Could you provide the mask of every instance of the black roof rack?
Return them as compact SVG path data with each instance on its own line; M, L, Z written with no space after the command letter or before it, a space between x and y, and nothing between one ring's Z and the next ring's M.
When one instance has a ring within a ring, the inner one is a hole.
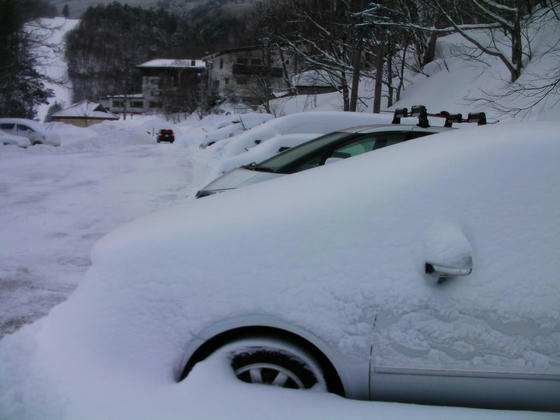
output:
M478 123L478 125L485 125L487 122L485 112L473 113L469 113L467 119L463 119L462 114L451 114L446 111L442 111L438 114L428 114L425 105L416 105L411 107L410 113L407 108L402 108L394 110L393 124L400 124L401 118L412 117L418 117L418 126L425 128L429 127L428 116L433 117L445 118L445 122L444 127L452 127L452 123Z

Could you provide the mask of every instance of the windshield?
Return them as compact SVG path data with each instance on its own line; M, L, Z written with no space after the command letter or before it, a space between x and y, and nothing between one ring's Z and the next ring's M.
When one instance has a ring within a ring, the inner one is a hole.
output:
M283 167L292 163L308 154L318 150L349 135L349 133L341 132L335 132L317 138L295 147L291 148L260 163L255 165L251 165L249 169L266 172L281 172Z

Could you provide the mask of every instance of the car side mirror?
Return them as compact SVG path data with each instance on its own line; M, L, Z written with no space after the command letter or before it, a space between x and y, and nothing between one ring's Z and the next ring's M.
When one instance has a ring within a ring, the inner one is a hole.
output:
M452 266L429 262L425 262L425 271L426 273L437 277L437 283L440 284L449 278L460 276L466 276L472 274L472 258L468 258L463 265L454 265Z

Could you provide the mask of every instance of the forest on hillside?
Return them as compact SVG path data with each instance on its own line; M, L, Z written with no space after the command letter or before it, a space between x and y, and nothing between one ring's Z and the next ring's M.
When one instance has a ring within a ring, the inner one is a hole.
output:
M258 44L300 57L308 69L318 69L331 85L342 93L345 110L355 110L358 102L358 82L364 78L371 78L375 85L373 103L375 112L381 108L382 92L386 91L385 98L387 107L399 99L407 66L420 73L425 64L433 60L438 37L454 33L460 34L472 47L470 54L475 61L484 55L499 58L510 75L510 82L515 85L531 55L531 35L527 32L531 22L544 16L560 21L558 0L386 0L373 2L361 0L262 0L249 4L240 0L238 7L233 0L209 0L182 17L162 10L145 10L115 3L88 9L79 26L68 38L68 56L72 81L77 88L75 99L94 98L102 94L133 93L139 90L139 80L133 66L150 58L198 58L221 49ZM537 90L537 97L551 89L557 89L560 74L552 74ZM474 29L484 31L489 41L481 42L471 33Z
M213 0L201 7L194 7L188 16L173 14L161 8L155 9L147 9L125 5L115 2L110 4L91 7L84 13L77 28L68 34L66 52L69 76L73 84L75 102L84 99L95 100L104 95L115 94L136 93L141 89L141 73L136 69L137 65L154 58L198 58L218 50L254 43L254 33L247 31L246 16L228 12L222 8L223 3L230 3L223 0Z
M74 100L88 99L95 100L104 95L137 93L140 89L140 77L135 65L154 58L198 58L224 49L258 44L284 57L295 56L304 64L303 69L319 70L326 83L343 94L345 110L355 110L358 102L358 83L366 77L374 82L373 102L374 113L380 110L382 99L388 107L400 98L406 68L421 73L425 65L434 59L436 42L439 37L454 33L459 34L470 48L465 52L473 61L491 57L500 61L509 76L510 91L527 91L536 103L548 94L560 88L560 67L529 87L518 82L533 53L532 46L534 22L549 19L560 22L560 2L555 0L354 0L209 0L190 8L186 14L175 14L166 9L133 7L116 2L89 8L74 31L70 32L67 39L67 56L70 77L74 87ZM29 53L29 46L34 42L23 29L25 23L35 17L25 12L41 6L48 9L48 4L40 0L0 0L1 14L0 43L3 79L0 88L2 103L12 103L11 110L22 115L31 115L34 105L45 101L50 93L43 87L41 76L33 72L33 57ZM547 53L560 57L560 39ZM288 74L285 83L292 82Z

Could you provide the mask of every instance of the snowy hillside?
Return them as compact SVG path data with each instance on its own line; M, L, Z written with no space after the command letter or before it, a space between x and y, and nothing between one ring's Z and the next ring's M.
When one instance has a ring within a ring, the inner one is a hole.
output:
M64 37L66 33L74 28L79 22L79 20L59 18L45 19L47 18L27 24L27 30L32 31L42 39L45 39L44 45L33 52L41 58L42 65L37 70L47 78L46 87L53 90L55 96L49 99L48 104L44 104L39 107L37 111L37 118L43 122L49 107L57 101L63 107L71 105L72 91L72 87L67 74L67 67L64 57Z
M422 73L406 72L406 83L399 102L389 109L425 104L429 111L436 112L447 110L452 113L486 112L490 119L503 121L512 120L531 120L558 119L560 114L560 86L551 86L549 95L540 101L540 87L560 80L560 22L552 17L536 21L530 28L529 32L531 59L525 61L525 70L515 84L510 84L507 68L498 58L487 56L480 56L475 59L467 55L472 52L472 46L459 35L455 34L439 38L436 50L436 59L425 67ZM319 95L301 96L273 101L273 110L276 115L284 115L295 112L318 110L342 110L342 98L338 93ZM373 92L373 81L363 80L360 87L361 102L358 107L360 111L371 113ZM477 33L478 38L490 42L482 33Z

